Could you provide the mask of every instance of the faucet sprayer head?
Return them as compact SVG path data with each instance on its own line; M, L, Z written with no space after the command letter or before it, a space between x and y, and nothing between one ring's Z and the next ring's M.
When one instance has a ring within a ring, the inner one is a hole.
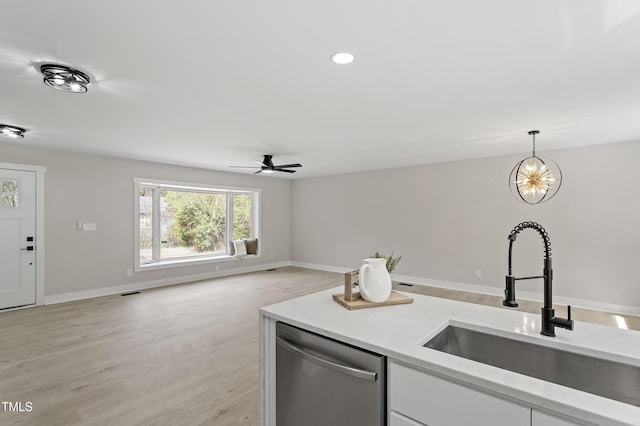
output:
M526 221L517 225L510 233L507 238L513 243L516 239L518 234L525 229L529 228L533 229L538 232L543 240L546 259L551 257L550 239L546 230L539 224L535 222L531 221Z

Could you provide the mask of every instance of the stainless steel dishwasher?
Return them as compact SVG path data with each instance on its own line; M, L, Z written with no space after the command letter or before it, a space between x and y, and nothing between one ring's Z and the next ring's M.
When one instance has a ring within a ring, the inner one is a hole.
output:
M381 355L359 349L280 322L276 325L276 426L384 426L386 422L386 358Z

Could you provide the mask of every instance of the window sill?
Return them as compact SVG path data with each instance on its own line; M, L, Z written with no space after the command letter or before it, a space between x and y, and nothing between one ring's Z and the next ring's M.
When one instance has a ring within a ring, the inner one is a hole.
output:
M255 255L251 254L239 256L224 255L212 257L200 258L187 258L168 260L135 266L135 272L142 272L154 270L200 265L202 264L240 261L246 258L252 259L261 257L260 254Z

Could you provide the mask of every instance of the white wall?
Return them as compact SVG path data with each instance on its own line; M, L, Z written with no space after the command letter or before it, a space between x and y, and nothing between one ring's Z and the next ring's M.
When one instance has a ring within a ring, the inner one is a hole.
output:
M503 289L507 265L508 235L515 225L526 220L537 221L550 233L554 271L554 295L620 306L640 307L640 177L637 167L640 156L640 142L628 142L538 153L551 157L561 166L564 178L562 186L556 197L541 205L531 206L516 201L509 192L508 177L513 165L527 155L507 156L298 180L292 182L292 208L291 257L294 262L325 265L355 269L360 265L361 259L378 251L404 256L395 273L403 275ZM542 274L543 243L534 230L524 230L514 245L514 272L516 276ZM542 280L518 281L519 291L542 293ZM482 278L475 278L476 269L482 270Z
M0 161L46 166L46 296L52 296L161 281L178 281L184 277L215 274L215 264L142 272L127 278L125 269L134 267L133 176L262 188L262 258L220 264L222 274L291 261L355 269L363 258L377 250L404 256L396 272L401 275L502 289L506 270L508 241L506 237L514 226L524 220L539 221L551 235L554 270L554 295L612 305L640 307L640 189L640 175L635 172L640 152L640 141L547 152L562 167L565 182L556 197L543 205L528 206L518 202L509 193L507 182L512 166L524 156L507 156L291 181L82 154L21 147L14 143L0 143ZM515 275L539 275L542 263L542 243L536 233L528 229L519 235L514 251ZM520 292L542 292L540 281L518 282ZM97 222L97 232L77 232L76 220ZM482 269L482 278L475 278L475 269Z
M22 147L13 144L0 144L0 162L42 165L48 167L45 176L46 296L76 293L91 295L93 291L116 286L133 286L138 283L175 282L185 277L215 275L215 266L219 265L222 274L230 270L256 267L289 261L290 203L290 183L286 180L174 166L148 162L119 159L108 157ZM233 261L134 273L133 277L127 277L126 270L134 267L134 226L135 222L133 177L154 178L199 183L258 188L262 188L261 246L263 257L251 259L246 258L240 262ZM76 227L77 220L97 223L97 232L79 232Z

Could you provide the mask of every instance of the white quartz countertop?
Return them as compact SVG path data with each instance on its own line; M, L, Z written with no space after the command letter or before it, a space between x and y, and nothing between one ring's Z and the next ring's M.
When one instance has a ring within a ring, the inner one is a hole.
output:
M415 301L410 304L378 307L349 311L332 300L332 294L342 293L343 287L338 287L261 308L261 315L388 356L397 360L474 387L483 389L506 398L519 400L533 407L568 415L580 420L597 424L626 425L640 425L640 407L619 402L426 348L421 346L448 325L455 324L487 331L500 335L517 334L519 338L541 344L593 355L603 355L607 358L640 366L640 332L619 329L576 321L573 331L556 328L556 338L540 335L540 316L521 312L407 293Z

